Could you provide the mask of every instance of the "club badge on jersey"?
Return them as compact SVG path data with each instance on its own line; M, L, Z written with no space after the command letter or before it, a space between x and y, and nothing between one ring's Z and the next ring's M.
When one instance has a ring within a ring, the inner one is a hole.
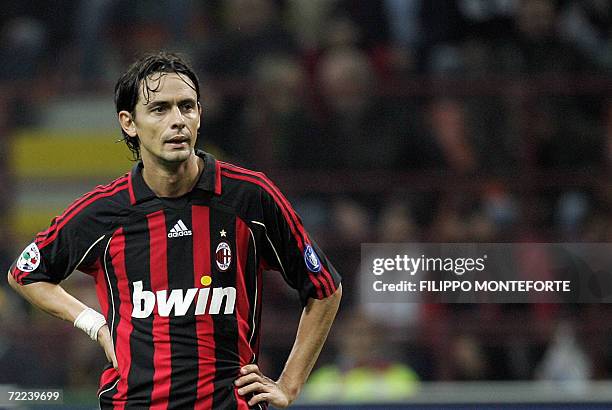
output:
M29 244L21 254L17 262L17 268L24 272L33 272L40 264L40 252L38 246L34 243Z
M231 264L232 259L232 255L231 248L228 242L222 240L218 245L216 249L216 253L215 258L218 269L222 272L224 272L228 270Z

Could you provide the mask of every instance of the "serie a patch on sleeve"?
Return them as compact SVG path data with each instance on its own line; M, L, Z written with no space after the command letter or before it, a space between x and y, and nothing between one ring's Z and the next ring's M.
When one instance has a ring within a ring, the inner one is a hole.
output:
M40 251L36 243L32 243L26 247L21 254L17 262L17 268L24 272L31 272L35 270L40 264Z

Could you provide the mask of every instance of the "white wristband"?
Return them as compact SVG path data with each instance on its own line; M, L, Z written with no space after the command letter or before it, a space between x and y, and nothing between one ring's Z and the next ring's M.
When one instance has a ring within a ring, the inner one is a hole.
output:
M93 309L88 307L81 312L77 317L74 322L74 327L78 328L82 330L89 335L92 340L97 340L97 335L100 328L106 324L106 321L103 315Z

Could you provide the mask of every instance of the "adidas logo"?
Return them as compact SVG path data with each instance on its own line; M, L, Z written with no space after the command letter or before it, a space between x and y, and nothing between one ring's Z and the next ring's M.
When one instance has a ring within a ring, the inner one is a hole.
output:
M187 228L183 221L179 219L178 221L170 231L168 234L168 238L172 238L184 236L190 236L192 235L192 231Z

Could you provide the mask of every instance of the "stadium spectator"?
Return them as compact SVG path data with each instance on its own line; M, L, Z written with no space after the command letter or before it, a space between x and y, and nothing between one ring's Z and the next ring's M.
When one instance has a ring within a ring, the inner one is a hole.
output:
M608 70L612 69L612 58L610 52L612 45L612 6L610 2L598 0L588 0L580 2L564 2L560 11L560 32L561 36L574 45L604 68Z
M574 392L580 392L587 388L586 381L590 379L592 375L592 365L588 356L580 344L575 333L574 325L570 322L562 320L557 325L554 334L553 339L548 347L544 356L536 369L536 379L551 381L561 383L565 388L570 389Z
M466 107L460 100L449 98L440 98L432 101L428 108L427 114L427 134L429 148L420 148L421 152L414 153L416 162L420 158L422 168L443 168L453 175L473 174L478 168L478 159L466 128ZM415 144L409 148L415 151L419 148ZM426 154L422 154L425 150Z
M449 380L470 381L489 379L488 370L488 362L481 343L474 337L470 335L459 335L452 340L450 350L451 348L450 359L451 359Z
M308 110L305 103L306 85L306 74L298 61L289 56L280 56L270 55L261 57L255 64L251 75L252 87L240 117L226 144L236 147L233 151L245 162L255 163L264 170L279 168L308 168L313 166L303 154L316 148L311 145L320 133L314 121L312 110Z
M223 23L222 36L215 36L212 43L204 55L200 57L199 65L205 73L214 78L231 79L240 79L249 75L258 57L262 55L273 54L293 54L296 50L295 40L292 36L283 26L280 19L280 11L273 0L230 0L222 3L221 13L224 17Z
M419 384L419 376L410 366L405 363L402 356L404 352L393 349L393 344L389 335L383 326L369 320L360 312L356 311L342 321L342 335L353 335L352 337L340 336L338 354L333 364L322 367L313 372L312 378L305 388L311 398L320 401L341 400L348 403L368 403L374 401L387 401L408 400L416 391ZM395 357L389 353L395 351Z
M325 54L319 64L318 73L318 83L324 109L322 131L304 153L307 162L319 168L382 169L397 169L404 165L400 150L412 135L413 124L410 123L409 106L394 103L391 99L379 98L375 95L376 77L366 55L356 49L334 49Z
M558 16L558 8L553 0L519 0L514 23L514 28L509 37L500 40L498 48L501 53L497 57L502 57L498 62L498 71L509 73L534 74L549 73L569 73L588 72L592 67L589 61L570 44L560 39L557 32Z
M418 300L418 295L412 295L410 303L405 303L405 296L398 292L387 296L384 302L378 303L373 303L370 297L372 284L370 275L364 275L359 266L355 266L357 272L359 295L358 304L364 315L370 322L382 324L381 325L396 332L411 331L419 325L421 305ZM374 228L374 234L368 236L376 238L376 243L409 243L418 242L420 233L418 228L413 218L410 203L405 197L399 193L390 197L379 211Z

